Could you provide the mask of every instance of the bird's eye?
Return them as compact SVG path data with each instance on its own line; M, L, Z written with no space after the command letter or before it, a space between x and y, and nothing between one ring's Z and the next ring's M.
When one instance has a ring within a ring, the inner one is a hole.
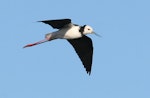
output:
M88 30L90 30L89 27Z

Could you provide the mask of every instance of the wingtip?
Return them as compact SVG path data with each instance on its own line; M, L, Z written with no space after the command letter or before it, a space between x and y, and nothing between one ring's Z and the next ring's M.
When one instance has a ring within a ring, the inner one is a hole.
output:
M44 22L42 21L36 21L39 22Z
M91 71L87 71L87 74L90 76L91 75Z

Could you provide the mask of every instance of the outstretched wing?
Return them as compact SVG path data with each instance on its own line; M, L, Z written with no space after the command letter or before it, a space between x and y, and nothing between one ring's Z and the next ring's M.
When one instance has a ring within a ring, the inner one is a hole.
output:
M49 20L39 21L40 22L44 22L42 23L48 24L54 28L59 29L68 24L71 23L71 19L60 19L56 20Z
M75 50L82 62L84 66L84 67L89 75L90 75L91 71L92 64L93 52L93 47L92 40L88 37L84 35L83 37L75 39L70 39L68 40L71 45L73 46Z

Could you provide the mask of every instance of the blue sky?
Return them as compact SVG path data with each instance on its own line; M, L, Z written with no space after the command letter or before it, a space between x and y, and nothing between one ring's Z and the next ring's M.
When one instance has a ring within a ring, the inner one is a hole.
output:
M0 31L0 59L1 57L0 66L0 98L150 98L150 51L150 18L149 7L150 1L148 0L93 0L89 1L85 0L53 0L0 0L0 22L1 26ZM92 26L96 33L100 34L103 38L100 38L94 35L89 35L93 41L94 45L94 51L92 72L91 77L87 75L78 57L69 43L64 40L57 40L39 45L34 47L23 49L22 47L27 44L43 39L46 33L54 31L50 26L36 22L36 21L48 19L60 19L63 18L71 18L73 23L81 25L87 24Z

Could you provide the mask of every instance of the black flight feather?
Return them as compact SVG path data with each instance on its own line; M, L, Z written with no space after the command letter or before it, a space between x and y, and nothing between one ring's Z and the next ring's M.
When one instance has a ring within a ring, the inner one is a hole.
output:
M42 23L49 24L51 26L56 29L60 29L66 25L70 23L71 23L71 19L60 19L56 20L50 20L38 21L40 22L44 22Z
M90 75L91 71L92 63L93 51L93 47L92 40L88 37L84 35L83 37L75 39L69 39L68 42L73 46L75 50L82 62L84 66L84 67L89 75Z

